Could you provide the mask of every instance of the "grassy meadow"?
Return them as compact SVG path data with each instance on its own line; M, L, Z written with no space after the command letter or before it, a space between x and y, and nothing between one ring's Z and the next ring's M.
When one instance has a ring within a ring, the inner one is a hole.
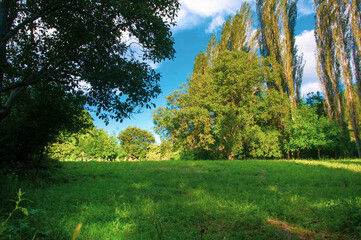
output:
M47 180L24 181L10 176L1 175L1 218L0 239L168 239L359 239L361 235L361 160L296 161L282 160L262 161L246 160L244 161L175 161L153 162L63 162L55 172L42 177ZM16 197L20 187L22 192L19 207L7 221L8 214L14 209Z

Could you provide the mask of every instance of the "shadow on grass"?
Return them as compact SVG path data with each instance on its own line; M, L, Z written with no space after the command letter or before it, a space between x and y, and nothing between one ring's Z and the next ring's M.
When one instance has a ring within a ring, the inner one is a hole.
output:
M342 169L335 169L319 165L305 165L298 162L282 161L237 161L231 162L206 161L200 162L75 163L65 163L62 170L68 183L56 183L44 188L28 189L28 198L34 201L32 208L43 209L52 225L54 239L70 239L77 225L82 224L78 239L280 239L355 238L360 237L361 210L361 174Z

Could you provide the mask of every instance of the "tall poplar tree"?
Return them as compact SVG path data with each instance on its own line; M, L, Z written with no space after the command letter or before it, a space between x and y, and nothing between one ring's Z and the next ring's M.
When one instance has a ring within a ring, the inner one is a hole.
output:
M295 43L295 29L297 14L297 0L257 0L256 4L258 17L260 26L260 30L258 39L259 41L260 51L263 57L272 56L277 60L279 64L283 66L284 71L281 80L276 87L288 94L289 97L292 104L292 108L295 109L300 97L300 89L302 81L303 69L303 55L298 55Z
M326 74L319 73L320 80L325 90L326 96L332 92L327 90L331 84L336 95L340 94L338 91L339 81L331 73L336 73L340 70L344 88L344 93L347 105L342 107L337 96L336 99L336 108L340 125L343 125L342 108L348 109L347 110L353 131L359 157L361 157L361 153L358 121L356 113L357 97L354 90L353 80L359 80L359 62L357 62L360 54L356 45L358 44L359 28L360 23L357 19L358 14L353 7L359 8L359 1L349 1L337 0L319 1L315 0L316 12L316 38L318 41L318 57L322 67L327 69L329 79L325 78ZM324 60L322 54L325 50L329 53ZM329 59L335 56L336 65ZM330 25L327 32L323 29ZM329 101L329 108L332 108ZM326 42L331 40L331 44ZM335 46L331 49L332 44Z
M359 53L361 52L361 0L347 0L352 3L350 3L351 7L350 6L351 25L352 29L357 45Z
M357 149L359 157L361 157L361 150L360 146L359 131L355 111L355 99L354 88L352 83L353 79L351 62L350 61L351 55L350 51L350 47L351 42L352 34L349 30L350 23L349 18L347 15L348 8L347 3L344 3L339 0L332 2L333 7L333 11L334 20L332 24L333 34L333 39L337 45L336 50L336 54L341 66L342 72L343 81L345 86L345 92L350 116L351 124L353 129L356 142Z
M356 47L353 47L353 55L355 70L355 79L358 86L358 92L360 99L361 97L361 45L361 0L349 0L351 1L350 5L351 5L350 9L351 23L351 27Z
M343 122L344 117L340 93L341 83L341 74L339 62L338 62L335 50L335 44L333 40L333 36L332 29L329 23L332 21L332 16L330 6L329 4L322 0L315 0L316 11L315 32L315 36L317 48L316 50L317 64L317 71L321 86L322 86L326 102L326 110L327 114L330 119L336 119L341 127L344 125Z

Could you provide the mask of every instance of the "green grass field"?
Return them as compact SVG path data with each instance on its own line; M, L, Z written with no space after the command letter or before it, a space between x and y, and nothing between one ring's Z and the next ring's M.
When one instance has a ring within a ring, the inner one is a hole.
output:
M1 216L5 219L16 203L6 200L15 199L19 188L25 193L19 205L27 209L28 216L17 210L5 225L4 230L0 237L4 239L85 239L319 239L359 239L361 235L361 160L305 161L288 161L284 160L262 161L178 161L154 162L64 162L59 169L45 180L35 180L31 182L18 181L2 175L1 186Z

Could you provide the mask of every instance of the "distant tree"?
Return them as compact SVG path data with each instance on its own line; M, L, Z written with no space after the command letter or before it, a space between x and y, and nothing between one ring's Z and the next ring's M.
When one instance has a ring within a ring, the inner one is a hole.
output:
M316 113L319 117L323 116L327 116L326 112L325 111L324 100L325 100L323 96L322 96L320 92L314 93L315 92L311 92L307 94L307 96L304 101L305 101L305 104L308 105L308 106L316 109Z
M172 160L176 160L179 158L177 158L179 154L179 149L176 149L173 143L167 139L162 139L160 145L153 144L151 145L150 146L146 156L146 160L155 161Z
M128 127L128 128L120 133L119 136L121 147L123 151L126 155L128 160L139 159L139 160L143 160L145 159L150 146L155 143L155 139L152 133L146 130L143 130L139 128L135 127Z
M61 85L68 87L64 91L75 94L82 93L88 105L96 107L96 114L107 122L111 118L121 120L136 111L138 107L150 107L148 102L160 93L159 82L160 76L144 61L159 62L165 59L174 57L173 41L171 31L179 4L177 0L130 0L120 1L54 0L24 1L2 0L0 4L0 120L6 118L13 106L21 102L20 96L29 88L39 84L51 86Z
M289 140L285 145L286 149L296 154L299 159L301 152L307 152L306 157L312 157L311 151L317 151L317 157L320 158L323 150L325 156L328 153L332 153L332 158L344 153L345 149L342 149L342 146L348 145L342 142L345 141L345 136L342 129L335 121L327 119L325 116L319 116L317 113L317 108L302 104L296 112L294 120L287 123L286 131L289 136ZM294 154L293 157L296 157Z
M112 161L119 157L120 153L120 147L117 142L117 138L115 136L111 136L103 129L99 129L95 128L85 134L78 136L77 153L78 159L85 160L97 160L95 159Z
M90 126L87 128L82 129L79 131L74 133L70 133L67 131L61 132L57 138L57 141L49 145L46 150L47 153L50 157L64 161L72 160L75 161L90 161L94 160L107 161L113 161L122 157L123 155L121 151L118 143L118 139L114 136L110 136L104 129L99 129L94 126Z

